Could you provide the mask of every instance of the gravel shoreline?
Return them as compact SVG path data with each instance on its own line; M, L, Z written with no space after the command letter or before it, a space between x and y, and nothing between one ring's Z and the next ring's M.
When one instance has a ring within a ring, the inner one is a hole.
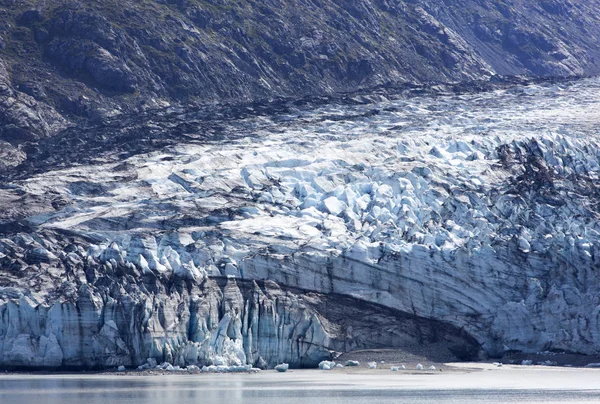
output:
M359 366L346 366L329 370L331 372L359 373L390 372L392 367L398 367L398 372L406 374L429 374L443 372L472 372L504 367L510 369L525 367L544 368L600 368L600 356L590 356L567 353L544 352L531 354L523 353L513 353L495 361L491 360L464 362L456 360L444 347L431 346L423 349L374 349L360 350L342 354L335 358L335 362L344 365L349 361L359 361ZM204 372L200 369L188 370L184 369L172 371L157 369L138 370L133 368L118 372L116 367L111 369L74 371L62 370L0 370L0 376L5 375L63 375L92 376L96 375L135 376L192 375L207 374L214 374L219 372ZM315 367L306 369L290 369L289 372L311 370L319 370ZM377 368L370 368L370 363L375 363ZM273 368L261 372L276 372ZM418 364L422 364L422 369L417 368ZM251 374L255 372L235 372Z

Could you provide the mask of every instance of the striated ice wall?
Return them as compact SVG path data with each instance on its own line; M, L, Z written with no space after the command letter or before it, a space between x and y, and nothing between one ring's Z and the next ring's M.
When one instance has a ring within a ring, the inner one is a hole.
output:
M178 365L221 365L236 366L247 364L263 367L285 362L294 367L313 367L325 358L331 358L336 352L375 347L413 347L427 343L442 344L447 351L447 357L471 358L479 354L478 344L461 330L440 322L421 319L347 297L329 296L297 290L283 289L273 282L246 282L223 278L207 280L199 284L177 280L167 290L161 285L156 291L146 289L154 282L145 278L146 284L123 284L110 291L101 287L102 280L98 279L94 288L82 284L70 300L39 304L30 297L8 288L0 289L1 294L12 298L0 306L0 366L11 368L59 368L84 369L142 365L150 358Z

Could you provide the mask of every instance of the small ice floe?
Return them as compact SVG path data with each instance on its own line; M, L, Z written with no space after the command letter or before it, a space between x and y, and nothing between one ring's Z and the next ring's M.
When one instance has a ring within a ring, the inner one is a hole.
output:
M423 370L423 365L420 363L419 362L416 366L416 369L419 370Z
M433 365L432 365L427 369L432 370L436 370L436 367Z
M287 372L287 371L289 368L289 364L285 363L281 363L283 364L277 364L279 365L275 366L275 370L278 372Z
M321 361L318 366L320 370L329 370L333 369L336 365L336 363L332 361Z
M585 366L587 368L600 368L600 363L590 363Z
M401 365L400 368L404 370L406 370L406 366L405 365Z
M117 368L118 372L125 372L126 370L125 366L122 365Z
M380 361L381 364L384 364L386 362L384 361Z
M344 365L338 363L338 364L335 365L335 368L344 368Z
M163 362L162 364L156 366L155 368L161 370L173 370L173 365L167 362Z
M491 364L497 367L502 367L502 363L498 362L494 362Z
M529 366L533 365L533 361L531 360L523 360L521 364L524 366Z
M394 372L399 370L399 367L397 366L392 366L391 369L391 371L395 371Z
M197 366L193 365L188 365L186 368L187 371L198 371L201 369Z
M259 371L259 368L254 368L250 365L231 365L233 366L221 365L215 366L214 364L209 366L204 366L199 370L205 373L233 373L248 372L255 373ZM193 371L197 371L198 367L191 365L184 370Z
M369 365L369 369L376 369L377 367L377 363L375 362L370 362Z
M360 361L348 360L345 364L346 367L355 367L360 365Z

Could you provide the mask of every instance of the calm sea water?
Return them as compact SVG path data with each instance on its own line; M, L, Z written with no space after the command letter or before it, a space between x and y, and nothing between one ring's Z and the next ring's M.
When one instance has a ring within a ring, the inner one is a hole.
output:
M126 375L110 376L105 375L91 376L33 376L29 375L0 377L0 404L104 404L121 403L132 404L143 403L147 404L246 403L276 404L317 403L337 404L346 403L364 404L395 403L484 403L488 404L505 403L600 403L600 371L588 379L597 385L582 384L576 372L562 374L562 381L548 385L548 374L532 375L530 387L525 386L528 382L520 374L510 375L500 373L490 378L477 373L462 376L364 375L327 374L310 371L283 374L265 373L257 375L199 375L147 376L143 377Z

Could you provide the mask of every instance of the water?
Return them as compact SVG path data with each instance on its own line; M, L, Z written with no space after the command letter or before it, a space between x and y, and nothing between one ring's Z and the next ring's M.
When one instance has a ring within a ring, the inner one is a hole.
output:
M416 375L381 373L358 373L299 371L282 374L267 372L257 375L177 375L159 376L103 375L85 376L69 375L43 376L19 375L0 378L0 403L21 404L106 404L110 403L145 404L236 403L287 404L322 402L330 404L352 403L356 404L389 403L487 403L596 403L600 402L600 372L591 370L551 371L500 371L435 375Z

